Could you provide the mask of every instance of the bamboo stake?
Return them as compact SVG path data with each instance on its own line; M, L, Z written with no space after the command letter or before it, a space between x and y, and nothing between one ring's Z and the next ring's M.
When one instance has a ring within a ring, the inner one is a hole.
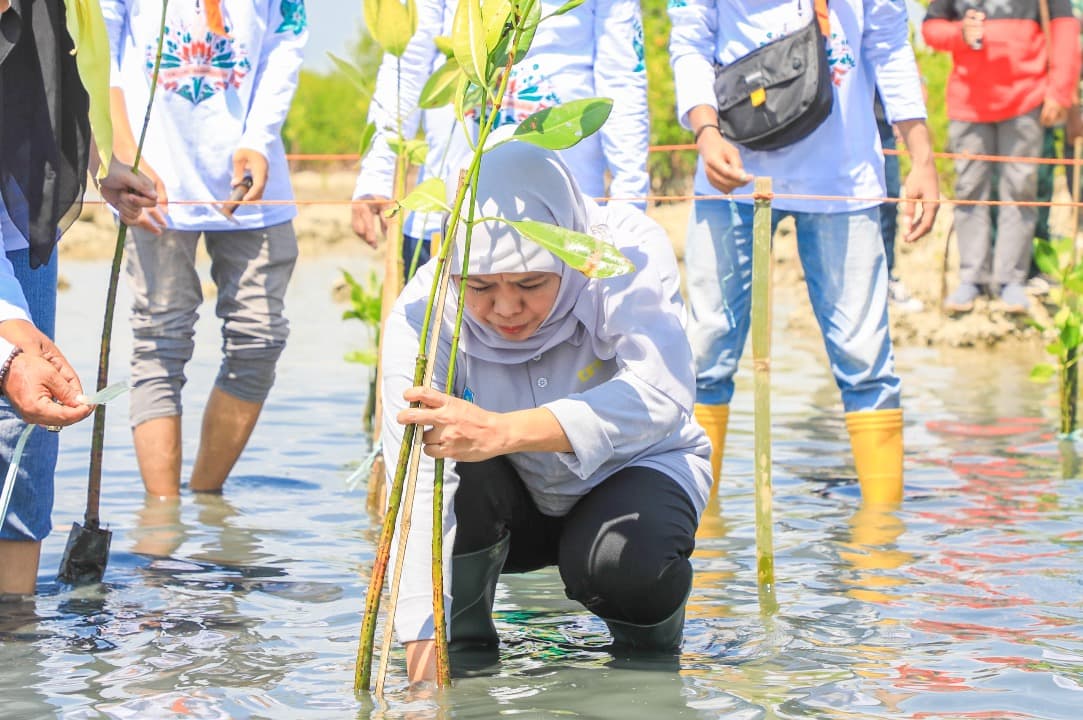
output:
M422 447L420 433L415 432L412 438L404 499L399 527L399 537L395 569L391 583L387 611L387 620L381 648L381 655L376 678L375 695L382 699L393 634L392 625L397 607L400 584L408 538L412 522L412 511ZM450 264L445 255L441 255L441 263L437 299L434 307L432 351L431 355L435 358L443 321L447 290L450 283ZM427 361L422 384L427 387L431 385L436 363Z
M772 183L769 177L756 178L754 189L753 252L752 267L751 332L754 372L754 433L757 578L762 612L769 615L776 611L772 524L770 378L770 347L772 318L771 297L771 279Z
M110 270L98 365L96 390L100 391L108 385L108 375L111 350L111 337L121 265L128 227L125 223L120 222ZM103 461L106 405L100 403L95 409L91 444L87 504L84 520L84 527L91 530L100 528L99 510ZM157 86L162 57L168 0L163 0L158 41L151 78L148 101L134 158L131 167L132 173L137 173L149 124Z
M1078 426L1079 347L1067 348L1065 355L1065 362L1061 370L1060 404L1061 410L1061 434L1069 435L1077 430ZM1073 149L1074 164L1072 170L1072 200L1073 204L1070 215L1071 250L1070 263L1066 276L1076 269L1078 258L1076 240L1079 219L1080 177L1080 160L1083 153L1083 138L1075 138ZM1063 302L1073 313L1078 311L1078 296L1065 284L1062 288Z
M390 218L386 234L383 283L381 297L381 315L379 340L377 344L378 358L381 345L384 341L387 319L395 302L403 288L403 269L401 257L404 240L404 227L402 219L404 211L400 210ZM396 94L397 104L396 120L398 129L399 141L393 185L393 197L397 202L405 196L406 180L408 160L403 129L401 101L401 56L397 60L397 80L399 84ZM367 509L379 518L384 507L384 483L385 469L382 453L375 460L370 473L366 498ZM374 448L379 440L382 429L382 364L377 360L376 371L375 395L371 441Z

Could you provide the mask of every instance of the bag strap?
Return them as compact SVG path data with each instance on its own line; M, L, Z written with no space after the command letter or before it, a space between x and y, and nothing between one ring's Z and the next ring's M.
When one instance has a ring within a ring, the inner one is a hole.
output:
M1041 28L1045 38L1047 58L1047 72L1051 64L1052 47L1050 10L1048 0L1039 0L1039 16Z
M830 38L830 26L828 5L826 0L814 0L814 8L816 16L821 32L825 38ZM1043 4L1048 0L1041 0Z

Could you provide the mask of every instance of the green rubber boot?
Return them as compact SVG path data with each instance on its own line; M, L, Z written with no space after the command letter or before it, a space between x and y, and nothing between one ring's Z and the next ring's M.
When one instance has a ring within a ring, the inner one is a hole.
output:
M615 648L652 652L677 652L682 642L685 617L685 600L672 615L656 624L648 625L640 625L603 618L610 630Z
M487 648L495 648L498 644L498 638L492 615L496 585L510 547L510 536L506 536L489 548L452 557L452 595L449 646L450 651Z

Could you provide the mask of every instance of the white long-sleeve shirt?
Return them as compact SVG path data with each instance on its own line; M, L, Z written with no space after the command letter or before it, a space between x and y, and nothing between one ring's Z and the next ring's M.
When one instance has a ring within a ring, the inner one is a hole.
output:
M230 197L233 153L239 148L255 149L267 158L269 166L265 200L291 200L293 195L280 132L295 89L307 36L303 0L250 0L222 3L227 38L209 32L202 4L192 0L175 0L168 5L162 64L144 151L145 160L162 177L168 193L170 227L183 230L211 230L256 229L284 222L297 215L293 205L255 205L238 207L233 224L210 204L187 205L177 201L220 202ZM147 103L161 17L161 0L101 0L112 52L111 85L123 89L131 128L138 138Z
M635 208L615 204L603 210L598 223L609 227L609 237L638 268L634 274L592 282L581 292L592 300L593 336L582 322L572 338L522 364L493 363L461 353L457 365L454 393L489 411L508 412L544 406L557 418L571 444L572 453L523 452L506 455L541 512L562 517L594 487L624 467L637 466L655 469L673 479L688 495L699 514L704 510L710 487L709 441L692 416L695 382L692 356L685 329L677 263L669 240L663 229ZM407 285L389 317L382 352L384 410L382 440L388 483L394 474L405 430L394 418L407 406L402 393L413 384L413 371L426 302L436 265L428 262ZM434 459L422 454L395 625L400 643L433 637L431 553ZM458 483L454 461L445 463L444 498L445 595L451 587L451 554L455 537L454 497ZM451 323L446 321L438 344L434 386L444 389L450 357ZM456 301L450 293L444 318L454 318Z
M909 39L905 4L896 0L831 0L828 55L835 92L831 116L807 138L775 151L740 150L745 170L755 176L771 176L775 194L808 194L867 198L849 201L776 198L772 205L783 210L810 212L843 212L877 205L884 194L883 157L872 109L875 89L879 89L889 122L927 117L918 72ZM688 128L688 112L700 104L718 108L714 91L715 63L728 64L775 38L806 26L813 17L815 3L789 0L670 0L668 12L671 20L670 53L675 79L678 119ZM720 194L707 180L701 160L696 170L695 191L700 194Z
M641 13L638 0L588 0L570 13L544 20L539 27L527 56L514 67L497 124L516 124L538 110L581 98L608 97L614 101L612 113L600 131L560 154L587 197L606 196L605 175L612 175L608 195L614 198L642 198L650 192L646 165L649 142L649 129ZM434 37L450 34L456 5L454 0L419 0L417 29L401 60L387 54L381 64L368 118L378 127L375 141L361 168L354 194L392 196L395 157L386 140L398 133L397 114L401 111L403 135L413 138L421 121L417 100L429 75L443 63L443 55L435 48ZM421 177L443 177L447 183L470 151L450 107L424 111L425 130L429 151ZM440 230L442 217L414 218L406 232L416 237ZM542 17L565 4L559 0L541 0Z

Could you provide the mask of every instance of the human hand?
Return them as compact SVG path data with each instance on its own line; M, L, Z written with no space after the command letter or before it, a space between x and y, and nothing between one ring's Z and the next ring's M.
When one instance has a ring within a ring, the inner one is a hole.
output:
M932 160L920 165L913 163L903 188L904 199L901 203L905 233L904 240L908 243L912 243L923 237L932 230L939 207L939 188L937 172Z
M721 132L708 128L700 133L697 143L697 148L702 159L707 178L711 185L724 193L728 194L738 187L745 185L752 180L753 176L745 172L738 148L723 137Z
M1051 97L1047 97L1044 101L1041 109L1039 119L1042 126L1047 127L1053 127L1065 123L1068 118L1068 109L1062 105L1055 99Z
M914 242L930 232L933 226L940 202L939 195L939 183L933 155L931 138L928 127L922 118L899 121L896 125L904 139L911 162L911 168L902 189L903 199L901 203L906 242ZM920 211L915 220L915 211L920 205Z
M262 199L266 187L268 176L268 160L263 154L255 150L247 148L238 148L233 155L233 171L231 181L231 187L235 187L243 183L246 174L251 177L252 184L249 190L240 200L245 201L254 201Z
M373 248L377 247L380 237L387 232L387 220L384 213L391 203L390 199L385 196L365 195L356 199L352 206L351 221L354 232L367 244Z
M0 389L25 422L39 425L67 426L84 419L93 411L93 407L83 403L81 383L71 365L51 340L27 320L8 320L0 324L0 336L23 351L14 357Z
M504 446L503 442L504 428L497 420L498 414L483 409L473 404L431 388L418 386L407 389L402 396L410 403L420 403L420 407L408 408L398 412L397 421L404 425L415 424L431 428L421 435L425 454L435 458L449 458L457 461L478 462L502 454Z
M117 210L120 219L125 225L142 227L156 235L161 234L162 228L166 227L167 197L164 183L155 171L146 163L141 161L141 167L138 174L133 172L130 164L121 160L115 154L111 159L107 175L99 182L99 190L105 200Z
M984 36L984 22L986 15L983 11L973 8L968 8L964 14L962 22L962 36L964 41L971 49L980 50L982 47Z

